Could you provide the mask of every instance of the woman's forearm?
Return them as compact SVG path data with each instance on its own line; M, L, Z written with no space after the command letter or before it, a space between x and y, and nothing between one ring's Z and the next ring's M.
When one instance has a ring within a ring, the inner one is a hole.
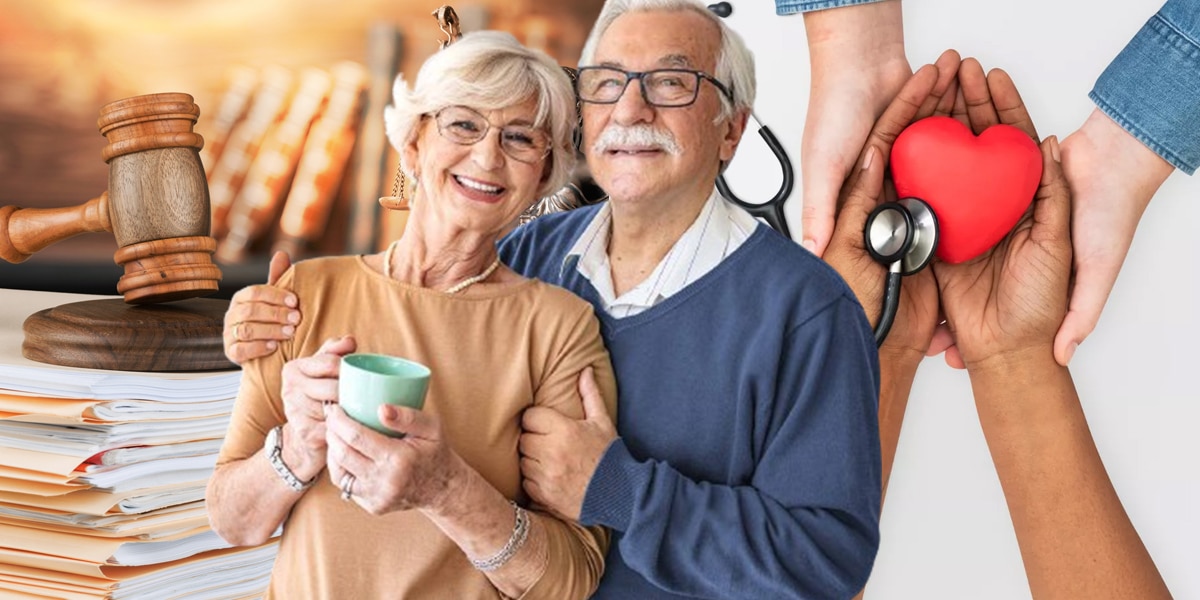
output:
M206 495L210 525L227 542L241 546L258 545L266 542L286 518L294 504L303 496L303 492L295 492L275 473L265 453L261 450L250 457L221 465L215 471L208 484Z
M459 459L460 465L447 493L445 505L422 510L472 560L485 560L496 555L510 542L516 527L516 512L512 504L476 471ZM509 597L520 597L542 577L548 562L546 532L538 514L526 513L529 519L527 537L510 559L494 570L484 573L496 588Z
M1121 503L1099 456L1069 372L1055 362L1050 346L1015 355L999 356L981 365L970 365L970 375L982 426L1010 511L1033 598L1170 598L1170 594Z
M257 545L267 541L289 514L293 505L302 497L304 492L296 492L281 479L272 466L265 451L261 450L250 457L218 466L209 482L206 493L210 522L214 530L226 541L238 545ZM297 448L298 441L286 423L282 431L283 461L300 481L312 481L325 466L307 458L306 454Z

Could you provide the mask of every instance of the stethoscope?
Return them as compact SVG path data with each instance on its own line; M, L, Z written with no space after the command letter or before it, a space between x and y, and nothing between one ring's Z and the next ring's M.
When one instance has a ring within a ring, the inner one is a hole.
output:
M730 188L722 172L718 177L716 183L719 193L727 200L743 208L753 216L761 219L778 232L791 239L790 233L783 210L783 205L791 194L794 184L794 171L788 156L771 130L760 121L752 112L749 117L758 125L758 132L779 161L784 179L779 190L769 201L761 203L750 203L739 198ZM721 18L730 17L733 9L729 2L720 2L707 5L708 9Z
M913 275L929 264L936 250L939 234L939 227L936 215L927 203L917 198L910 197L894 202L886 202L877 206L869 215L864 227L864 238L866 249L875 260L888 268L885 287L882 312L874 333L877 346L882 345L894 321L899 305L902 276Z
M794 171L788 156L782 146L769 128L761 123L752 112L749 117L758 125L758 132L779 161L783 177L780 189L770 200L762 203L749 203L736 196L727 184L724 174L719 175L716 182L717 189L724 198L749 212L752 216L760 218L778 232L790 239L791 235L783 211L783 205L791 194L794 184Z

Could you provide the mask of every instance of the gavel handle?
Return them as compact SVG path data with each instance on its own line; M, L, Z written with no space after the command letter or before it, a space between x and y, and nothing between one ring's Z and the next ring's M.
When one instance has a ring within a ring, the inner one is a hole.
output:
M0 257L11 263L20 263L47 246L72 236L87 232L112 231L108 202L108 193L104 193L79 206L48 209L24 209L14 206L0 207Z

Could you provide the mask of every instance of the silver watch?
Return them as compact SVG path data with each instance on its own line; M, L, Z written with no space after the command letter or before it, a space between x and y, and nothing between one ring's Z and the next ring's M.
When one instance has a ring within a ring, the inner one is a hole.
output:
M282 450L282 433L283 425L278 425L269 432L264 443L264 450L272 467L280 478L295 492L304 492L316 482L316 477L306 482L300 480L283 461Z

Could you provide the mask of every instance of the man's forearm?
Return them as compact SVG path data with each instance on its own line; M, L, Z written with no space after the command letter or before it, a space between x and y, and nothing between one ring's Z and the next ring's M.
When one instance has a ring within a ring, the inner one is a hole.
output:
M1020 354L997 357L969 368L980 420L1007 502L1034 598L1170 598L1169 594L1155 566L1123 508L1095 446L1069 372L1055 362L1050 345Z

